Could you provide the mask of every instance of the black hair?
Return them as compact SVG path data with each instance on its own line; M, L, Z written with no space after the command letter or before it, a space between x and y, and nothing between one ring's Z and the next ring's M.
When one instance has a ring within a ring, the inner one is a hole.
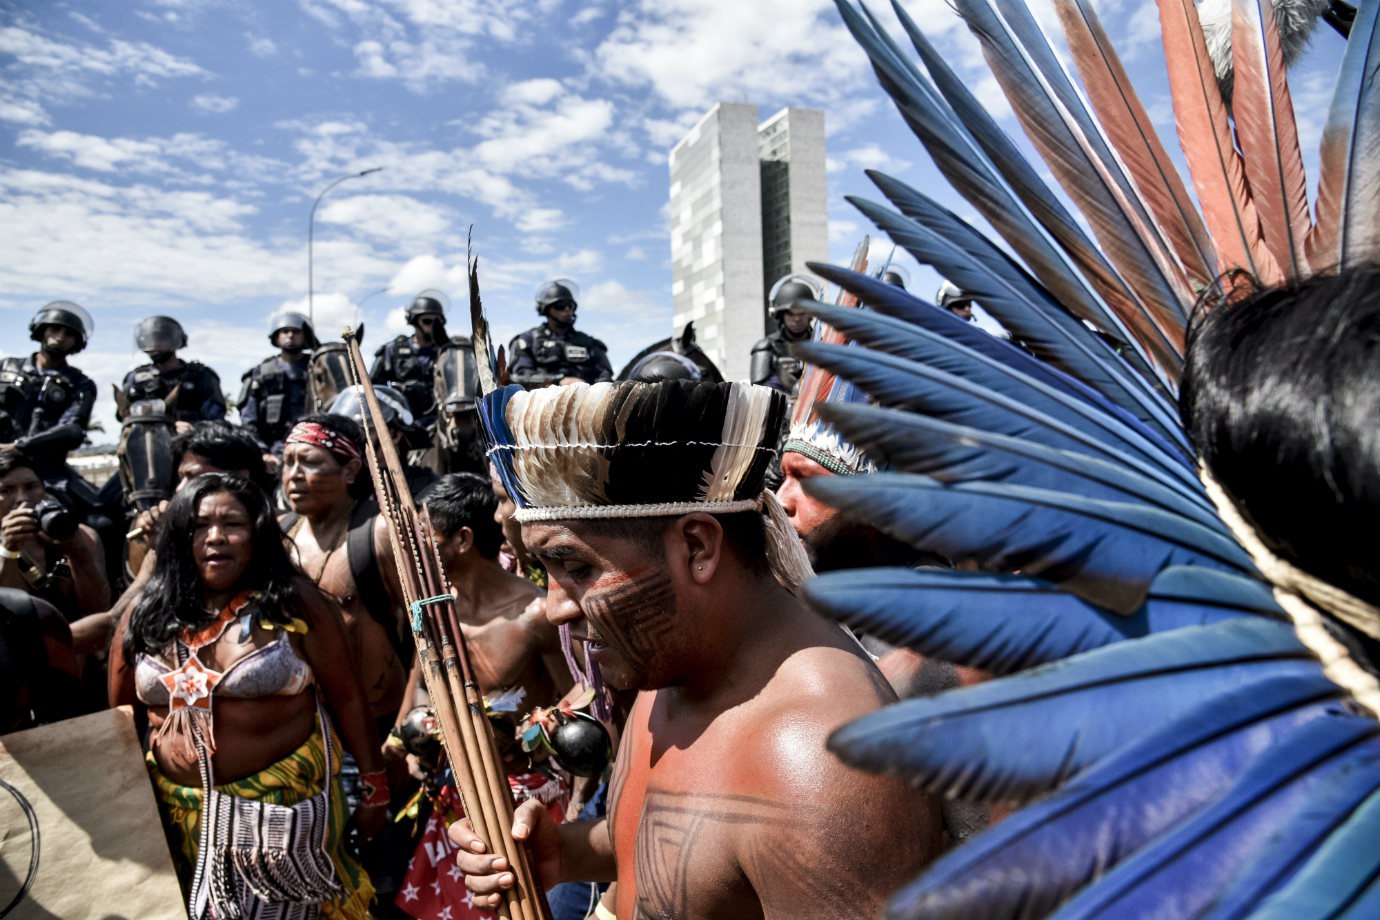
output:
M326 413L317 413L298 418L294 425L306 423L317 424L351 441L359 451L362 466L360 472L349 486L348 493L350 497L359 500L373 493L373 481L367 467L366 450L366 436L360 424L348 417Z
M190 453L202 458L222 471L246 470L249 480L268 492L272 491L274 484L267 471L260 447L246 430L218 420L197 422L188 430L177 436L170 442L174 469L179 467L186 454Z
M1274 553L1305 571L1372 604L1380 604L1380 541L1370 537L1380 516L1380 266L1364 266L1286 287L1255 292L1237 304L1220 304L1191 329L1181 396L1181 416L1200 457Z
M15 449L0 451L0 477L4 477L17 469L28 469L37 473L37 468L32 457L22 451Z
M759 576L771 576L771 570L766 551L766 533L762 514L755 510L734 513L713 515L724 530L726 544L750 572ZM681 516L660 516L604 519L579 523L601 537L633 542L645 550L657 545L668 527Z
M476 551L485 559L496 559L503 540L502 529L494 518L498 502L488 479L466 471L445 475L428 487L420 496L419 502L425 505L437 533L448 539L465 526L473 532Z
M174 494L159 523L154 572L132 611L125 639L125 652L131 658L141 653L162 651L187 627L195 629L210 622L216 614L205 611L201 598L201 581L193 553L193 538L198 510L205 497L228 492L244 506L251 520L253 554L249 565L240 581L240 587L260 591L259 618L277 623L288 623L300 598L293 583L297 573L288 552L286 539L278 524L272 504L262 489L237 475L226 473L206 473L192 479L184 488Z

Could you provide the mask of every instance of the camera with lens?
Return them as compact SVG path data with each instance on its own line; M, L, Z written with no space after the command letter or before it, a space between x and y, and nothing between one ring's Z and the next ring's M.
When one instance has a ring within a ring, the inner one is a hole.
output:
M70 538L76 533L79 523L77 515L57 498L50 495L40 500L34 507L33 511L42 532L55 541L62 541Z

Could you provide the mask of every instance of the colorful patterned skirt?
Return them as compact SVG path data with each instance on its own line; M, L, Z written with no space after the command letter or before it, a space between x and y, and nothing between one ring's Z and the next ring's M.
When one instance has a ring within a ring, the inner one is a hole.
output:
M234 796L290 806L307 799L321 790L326 770L323 736L318 725L316 731L296 750L253 776L215 787L218 791ZM189 890L199 847L202 789L175 784L160 772L150 751L147 761L166 832L184 890ZM322 904L320 916L332 920L368 920L374 893L368 874L343 848L343 831L348 817L346 800L337 777L333 775L330 797L330 856L345 893ZM332 764L337 775L343 751L336 732L332 732Z

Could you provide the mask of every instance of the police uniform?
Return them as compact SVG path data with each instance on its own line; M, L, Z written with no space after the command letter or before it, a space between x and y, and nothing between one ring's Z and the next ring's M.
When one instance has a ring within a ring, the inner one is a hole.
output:
M40 369L31 355L25 358L9 357L0 362L0 442L11 443L28 453L39 468L35 470L47 485L62 482L67 478L65 467L67 454L83 444L97 392L95 383L82 372L71 365L53 369Z
M521 334L512 340L509 347L511 381L524 386L540 386L559 382L563 377L572 376L593 383L613 380L613 372L604 343L591 336L573 329L563 335L553 331L548 323L544 323Z
M280 355L269 357L243 375L243 388L238 405L242 424L253 432L262 446L281 458L285 439L293 424L306 413L309 357L303 354L297 361L288 361Z
M428 427L434 423L436 413L435 404L434 368L439 349L437 345L419 346L411 336L399 335L379 348L376 353L376 359L370 372L370 379L376 385L389 385L398 390L405 398L417 424L422 427Z
M791 342L808 341L812 336L808 330L798 338L790 338L784 329L779 329L760 340L753 346L750 362L750 378L752 383L770 386L793 397L803 370L802 362L790 354Z
M132 402L143 400L164 400L175 387L180 387L174 409L176 421L193 422L225 419L226 404L218 375L210 368L196 361L184 361L181 367L164 372L152 363L141 365L125 376L122 386L125 396Z

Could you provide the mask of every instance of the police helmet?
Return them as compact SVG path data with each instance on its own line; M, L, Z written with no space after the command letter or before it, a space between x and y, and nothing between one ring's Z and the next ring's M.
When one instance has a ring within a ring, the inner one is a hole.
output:
M408 306L405 313L406 321L412 325L416 325L417 320L424 315L439 315L444 321L446 308L450 304L447 296L441 291L434 289L428 289L419 293Z
M906 274L900 266L889 265L881 273L880 278L881 282L906 290L908 279Z
M313 349L321 347L319 341L315 335L313 326L309 318L300 312L287 310L280 310L270 316L268 324L268 337L272 345L277 346L276 335L278 331L289 328L302 330L304 335L306 349Z
M136 348L147 353L172 352L187 346L189 340L179 322L173 318L159 315L145 318L136 325L135 340Z
M681 380L698 381L703 378L703 370L687 357L670 351L657 351L643 357L630 369L627 380L643 382L657 382L671 380Z
M94 323L89 313L79 305L70 301L61 300L48 303L35 314L29 325L30 338L35 341L42 342L41 330L46 326L57 325L70 329L78 335L78 346L72 350L73 355L85 348L94 332Z
M577 285L569 279L561 278L546 282L538 289L535 296L536 310L539 315L546 316L550 307L559 303L568 302L578 307L578 298L579 290Z
M971 295L954 284L946 280L935 295L935 304L941 308L949 310L967 305L972 304L974 299Z
M800 302L810 300L819 301L823 294L822 289L814 280L802 275L792 274L779 279L771 289L768 299L772 316L779 319L783 314L789 311Z
M385 420L386 424L407 428L413 427L415 423L414 417L404 396L392 387L384 385L375 385L373 389ZM328 409L329 414L346 417L358 422L362 416L362 386L356 383L340 391L332 400Z

